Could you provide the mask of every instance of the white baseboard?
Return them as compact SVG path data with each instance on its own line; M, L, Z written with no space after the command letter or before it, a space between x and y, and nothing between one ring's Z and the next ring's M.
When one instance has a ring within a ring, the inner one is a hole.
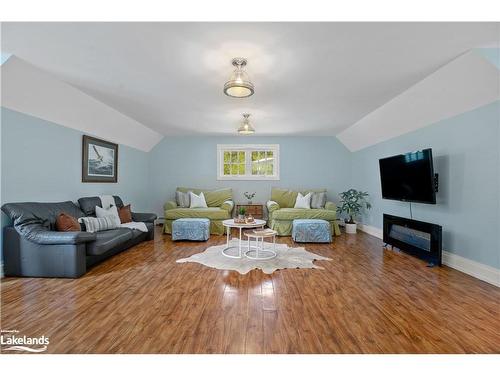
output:
M443 264L472 276L479 279L494 285L500 287L500 270L490 266L471 260L447 251L443 251L442 256L442 260Z
M442 250L442 260L443 264L486 282L494 285L500 287L500 269L495 268L460 256L451 252ZM366 233L378 238L383 239L383 230L369 225L358 224L359 229Z
M358 228L364 232L369 234L380 239L384 238L383 237L383 230L373 226L370 226L362 224L358 224Z

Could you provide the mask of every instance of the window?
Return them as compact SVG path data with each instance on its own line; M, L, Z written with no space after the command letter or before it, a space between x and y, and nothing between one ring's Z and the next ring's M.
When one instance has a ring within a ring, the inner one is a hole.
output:
M275 144L267 145L231 145L221 144L217 146L218 160L218 180L279 180L279 145Z

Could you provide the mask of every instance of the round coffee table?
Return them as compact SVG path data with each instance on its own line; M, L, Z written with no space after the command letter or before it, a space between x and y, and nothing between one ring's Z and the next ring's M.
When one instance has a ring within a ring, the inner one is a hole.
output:
M275 247L276 243L275 241L277 232L269 229L261 232L253 231L245 233L245 235L248 239L248 249L245 253L246 257L253 260L268 260L273 258L277 256ZM272 249L263 247L266 242L263 240L266 238L272 238ZM252 238L255 242L255 245L251 245ZM255 256L250 254L255 253Z
M235 223L233 218L228 220L224 220L222 224L226 228L227 232L227 240L226 247L222 250L222 254L227 257L232 258L243 258L242 247L242 229L264 228L266 224L265 220L258 219L254 219L254 222L250 223ZM239 228L239 242L238 246L230 246L230 236L231 228ZM227 252L231 249L238 249L238 255L232 255Z

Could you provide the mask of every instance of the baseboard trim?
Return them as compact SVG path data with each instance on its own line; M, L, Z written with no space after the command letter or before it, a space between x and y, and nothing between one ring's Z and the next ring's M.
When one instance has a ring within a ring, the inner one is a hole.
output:
M443 250L442 259L443 264L481 280L489 283L498 287L500 287L500 269L495 268L460 256L451 252ZM383 230L369 225L358 224L359 229L364 232L380 239L383 239Z
M362 231L373 236L378 238L381 239L383 238L383 230L373 226L370 226L362 224L358 224L358 228Z
M494 285L500 288L500 270L490 266L468 259L453 253L447 251L443 251L442 256L443 264L486 282Z

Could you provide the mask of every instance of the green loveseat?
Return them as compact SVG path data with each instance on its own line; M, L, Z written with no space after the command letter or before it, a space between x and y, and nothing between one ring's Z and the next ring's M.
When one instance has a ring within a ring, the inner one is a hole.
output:
M268 224L270 228L277 231L279 236L290 236L292 232L292 224L294 219L322 219L329 222L332 230L332 234L336 235L340 235L340 230L336 218L336 205L331 202L326 202L325 208L319 209L299 209L293 208L295 203L298 192L279 188L272 188L271 195L271 200L267 202L267 206L269 214ZM326 189L321 189L317 190L312 190L300 191L304 195L310 192L326 192Z
M166 202L164 206L165 214L164 233L172 234L172 224L174 220L182 218L206 218L210 220L210 233L220 235L224 234L224 228L221 221L232 218L232 212L234 205L232 198L232 188L224 189L210 190L180 187L176 190L185 193L190 191L198 195L203 191L208 208L186 208L178 207L175 200Z

